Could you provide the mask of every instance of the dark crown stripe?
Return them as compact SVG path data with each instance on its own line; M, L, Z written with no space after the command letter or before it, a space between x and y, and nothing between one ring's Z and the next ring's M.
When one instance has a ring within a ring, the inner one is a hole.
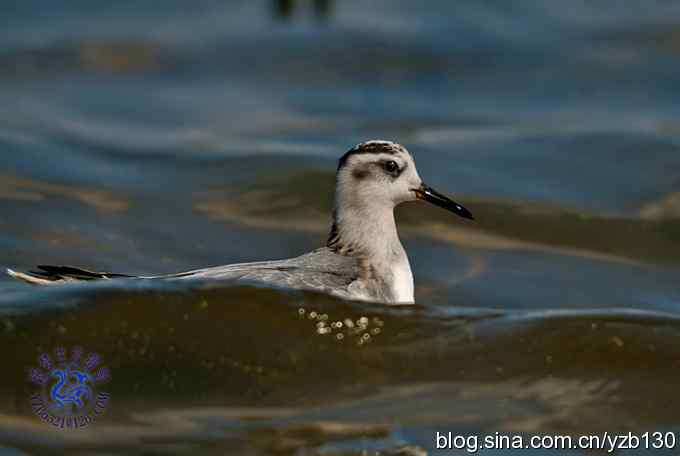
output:
M398 153L402 150L402 146L389 142L368 142L359 144L348 151L338 160L338 170L345 166L346 163L350 156L358 154L389 154L393 155Z

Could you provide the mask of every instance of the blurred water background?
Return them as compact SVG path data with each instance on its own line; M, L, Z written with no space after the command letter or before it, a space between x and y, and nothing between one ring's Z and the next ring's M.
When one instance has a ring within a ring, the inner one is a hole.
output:
M680 3L669 1L351 1L44 1L2 2L0 31L0 265L27 270L38 264L66 264L122 273L158 274L225 263L294 256L323 244L327 232L336 159L353 144L371 138L393 139L409 147L425 181L468 206L478 219L474 225L420 204L399 208L397 216L416 279L417 307L396 309L340 301L319 294L227 284L176 285L92 284L55 289L34 288L0 275L0 454L110 454L361 455L457 454L435 450L435 431L463 434L679 431L680 299ZM42 351L77 344L99 352L111 368L111 404L106 416L84 431L53 430L32 415L26 371ZM320 322L345 322L328 333L317 329ZM502 449L488 454L521 454Z

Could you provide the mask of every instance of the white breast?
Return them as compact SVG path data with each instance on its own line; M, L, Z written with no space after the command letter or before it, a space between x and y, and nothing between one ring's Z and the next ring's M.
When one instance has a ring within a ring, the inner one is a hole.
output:
M395 303L402 304L412 304L415 302L414 297L414 281L408 258L404 253L398 261L393 264L392 268L392 275L393 279L392 286L392 291L395 298Z

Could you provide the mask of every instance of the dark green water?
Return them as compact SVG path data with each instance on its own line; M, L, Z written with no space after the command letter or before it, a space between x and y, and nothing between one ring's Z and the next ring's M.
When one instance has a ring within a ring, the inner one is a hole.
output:
M329 2L315 11L309 3L293 7L262 2L69 2L6 3L0 16L0 265L21 270L40 264L66 264L130 274L158 274L227 263L294 256L323 244L329 222L335 160L353 144L371 138L390 138L405 144L415 157L421 176L433 187L452 194L475 214L475 224L414 202L396 212L416 280L417 307L399 308L345 302L313 293L222 283L180 285L113 283L37 289L0 275L0 454L213 454L262 455L465 454L434 449L436 431L465 435L680 431L677 390L680 364L680 70L680 8L671 2L522 2ZM84 430L53 430L33 415L26 372L43 352L74 344L99 353L111 371L111 401L104 417ZM491 454L519 454L523 451L487 451ZM567 450L548 454L587 454Z

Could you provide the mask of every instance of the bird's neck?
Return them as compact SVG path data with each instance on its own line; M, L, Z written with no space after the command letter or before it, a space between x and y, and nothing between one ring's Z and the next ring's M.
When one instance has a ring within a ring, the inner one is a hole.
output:
M365 204L360 206L347 208L336 207L333 213L333 222L327 244L332 249L337 253L348 256L356 257L361 265L364 278L386 281L385 286L389 289L391 296L395 302L413 302L413 279L408 258L399 238L395 220L393 207L379 204Z
M377 259L389 259L395 254L403 252L395 222L393 208L368 205L356 208L336 208L333 213L333 221L327 245L338 253L345 255L359 257L369 257Z

